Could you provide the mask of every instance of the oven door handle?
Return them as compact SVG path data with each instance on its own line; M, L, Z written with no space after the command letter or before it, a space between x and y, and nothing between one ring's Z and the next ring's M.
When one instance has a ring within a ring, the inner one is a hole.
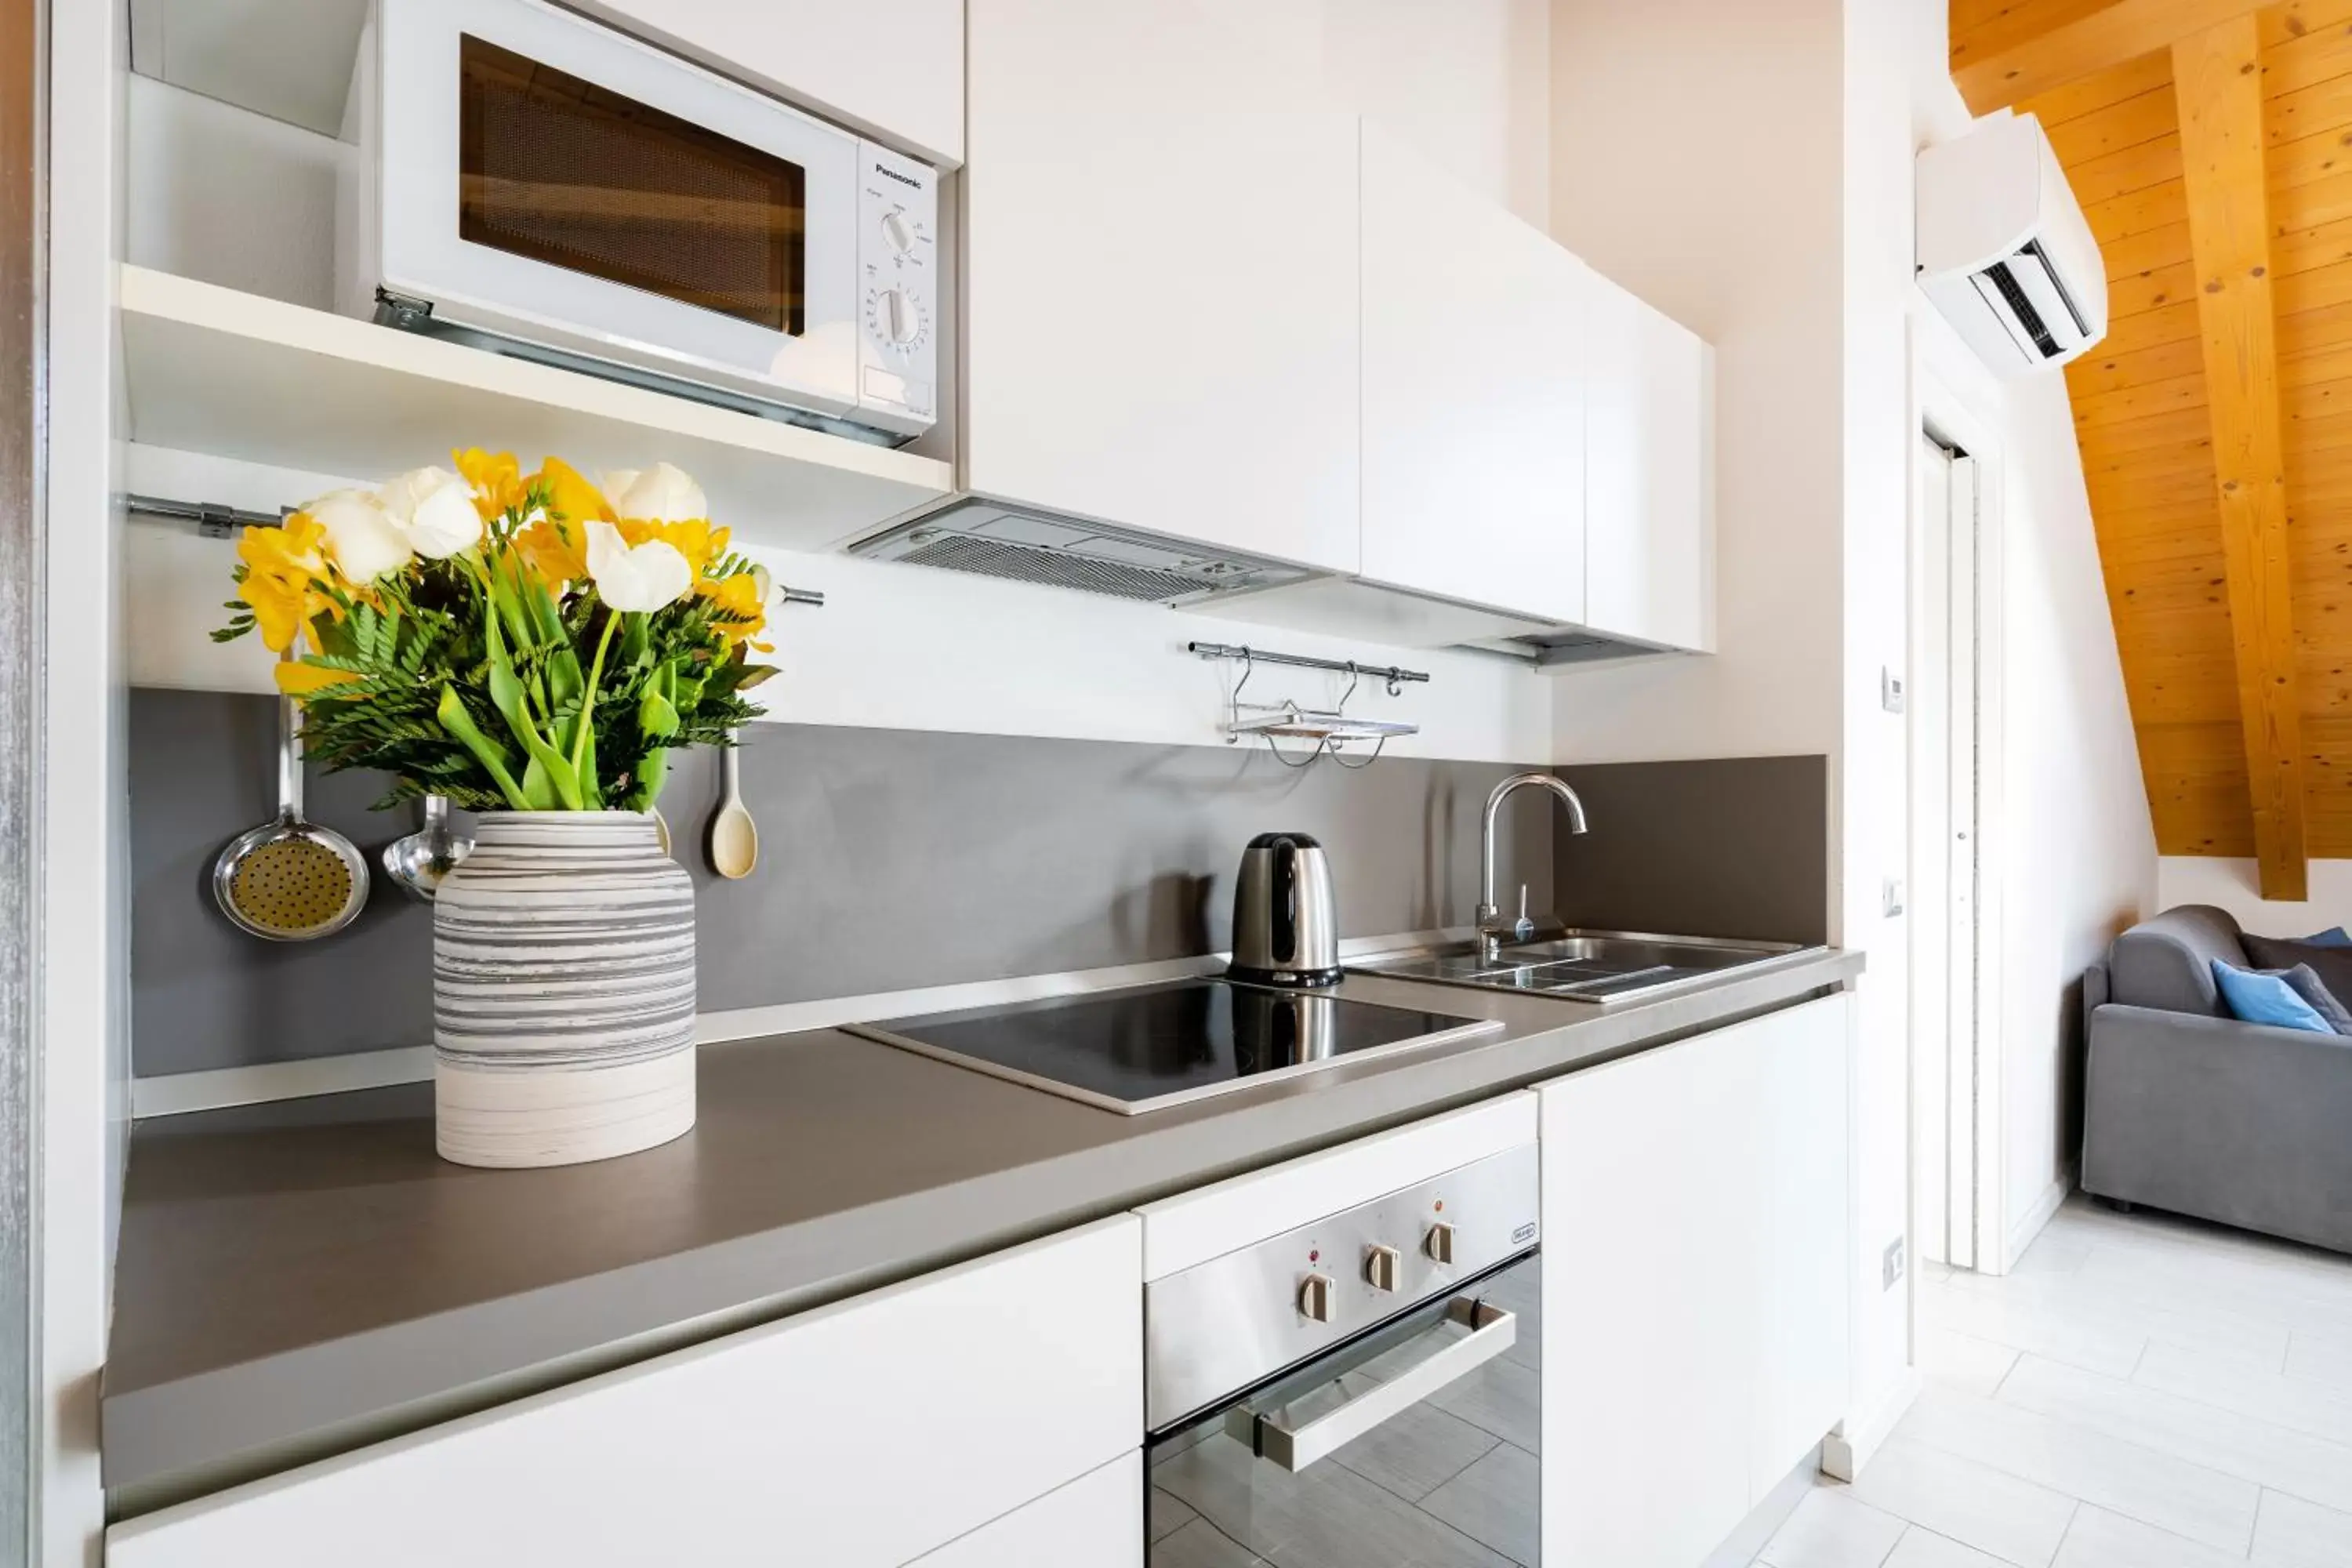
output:
M1448 1303L1446 1319L1473 1331L1406 1371L1323 1415L1295 1427L1285 1423L1280 1410L1258 1415L1243 1406L1227 1415L1228 1435L1250 1445L1256 1455L1290 1472L1303 1471L1340 1447L1460 1379L1516 1343L1517 1314L1472 1297L1460 1297Z

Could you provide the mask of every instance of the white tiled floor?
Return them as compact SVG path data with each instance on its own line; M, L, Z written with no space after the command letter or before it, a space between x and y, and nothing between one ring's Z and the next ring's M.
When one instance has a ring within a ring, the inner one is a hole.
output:
M2009 1278L1926 1270L1918 1286L1917 1356L1927 1385L1918 1402L1855 1485L1817 1487L1757 1560L1765 1568L2352 1568L2352 1259L2161 1215L2116 1215L2077 1197L2063 1209Z

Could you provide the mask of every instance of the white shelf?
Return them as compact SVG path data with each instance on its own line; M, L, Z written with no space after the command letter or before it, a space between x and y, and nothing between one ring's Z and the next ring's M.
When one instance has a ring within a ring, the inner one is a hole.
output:
M512 451L528 468L551 453L588 473L671 460L703 484L714 515L746 541L805 551L835 544L948 492L951 468L939 461L125 264L118 289L131 441L297 469L383 478L426 463L446 464L454 446Z

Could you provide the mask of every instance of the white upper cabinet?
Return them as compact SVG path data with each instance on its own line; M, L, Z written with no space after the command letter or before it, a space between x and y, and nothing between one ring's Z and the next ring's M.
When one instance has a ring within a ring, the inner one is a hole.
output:
M626 27L733 76L758 83L827 116L951 165L963 158L964 82L962 0L862 0L852 5L835 0L591 0L581 8L607 15Z
M971 0L964 225L962 470L965 486L998 497L1342 573L1360 566L1358 125L1307 88L1317 70L1317 18L1303 0Z
M1586 618L1585 446L1582 374L1585 303L1594 279L1574 256L1368 120L1362 145L1362 576L1377 583L1557 623Z
M1586 451L1586 561L1584 625L1594 631L1670 648L1711 652L1714 647L1713 352L1704 342L1620 286L1588 273Z

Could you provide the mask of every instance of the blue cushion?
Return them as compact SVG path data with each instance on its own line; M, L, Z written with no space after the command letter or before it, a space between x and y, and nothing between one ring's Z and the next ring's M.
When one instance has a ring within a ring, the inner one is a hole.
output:
M2338 1036L2352 1036L2352 1014L2327 986L2310 964L2303 963L2283 972L2281 977L2327 1022Z
M2223 1002L2231 1016L2246 1022L2334 1035L2335 1031L2326 1018L2296 991L2283 974L2241 970L2217 958L2210 964Z
M2303 942L2312 945L2333 947L2352 947L2352 934L2348 934L2344 927L2340 926L2300 939Z

